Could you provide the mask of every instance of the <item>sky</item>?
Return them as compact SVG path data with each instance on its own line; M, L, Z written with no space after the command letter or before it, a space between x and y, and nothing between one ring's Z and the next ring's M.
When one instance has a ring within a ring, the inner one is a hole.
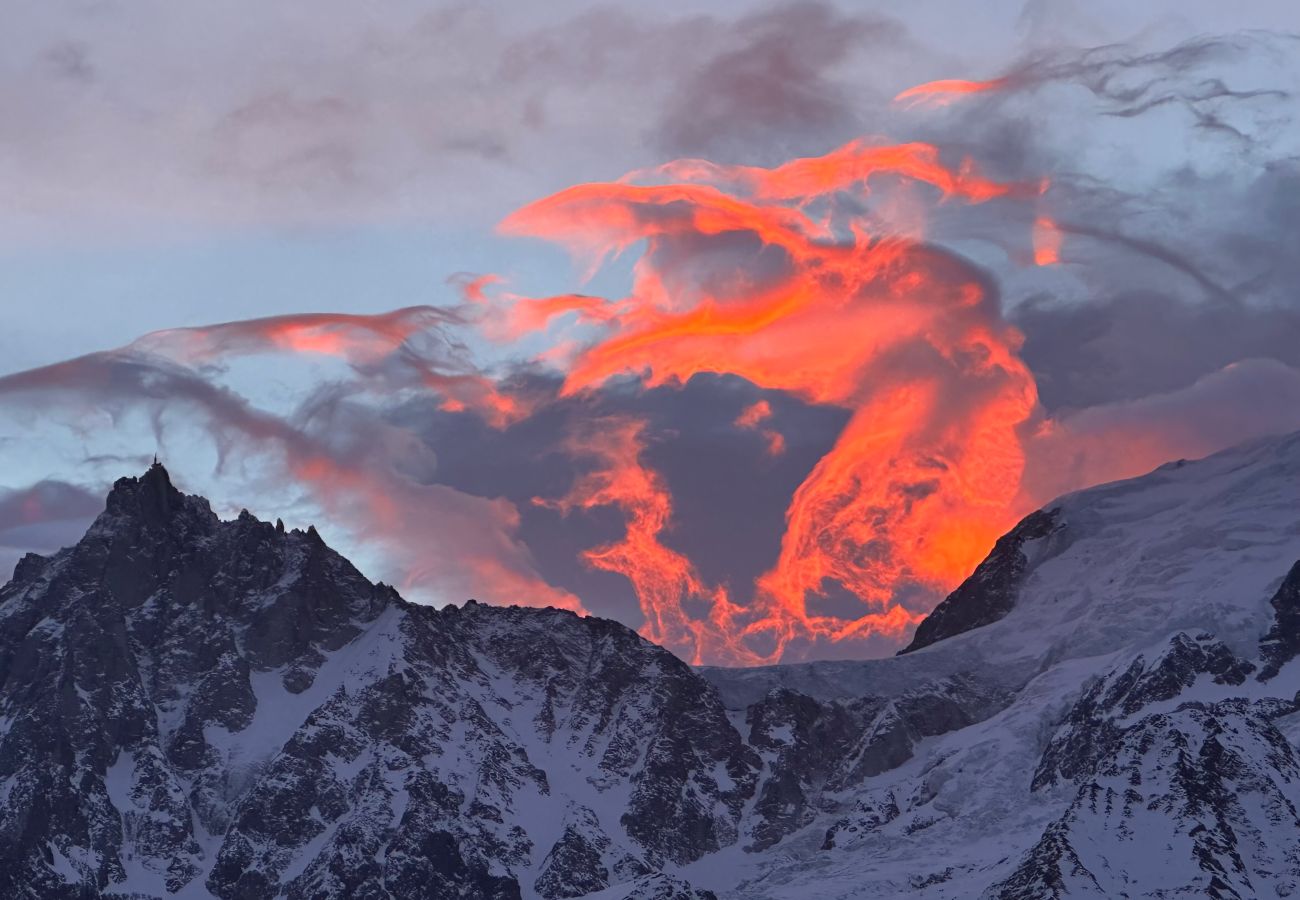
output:
M217 510L313 524L367 573L418 601L548 604L616 618L694 662L734 664L889 654L1017 519L1064 493L1300 426L1300 124L1300 7L1288 2L1099 2L879 3L439 4L78 2L35 5L0 0L0 192L0 568L73 542L98 511L109 484L161 455L180 487L209 496Z

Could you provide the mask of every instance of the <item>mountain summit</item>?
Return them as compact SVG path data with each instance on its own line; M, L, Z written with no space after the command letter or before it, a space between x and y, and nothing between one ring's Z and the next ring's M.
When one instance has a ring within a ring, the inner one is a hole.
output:
M103 511L79 543L48 557L26 556L0 594L0 895L21 898L600 898L604 900L835 897L1286 896L1300 887L1300 764L1297 759L1300 623L1300 437L1291 435L1066 497L1024 520L922 626L905 655L883 660L697 671L619 624L551 609L415 606L366 579L315 534L264 522L247 513L221 522L202 498L181 494L161 465L115 483Z
M289 532L245 514L220 522L202 498L180 494L160 464L139 477L120 479L82 542L49 558L28 556L0 597L0 779L0 893L7 897L165 896L268 897L567 897L638 879L731 843L759 767L709 685L683 663L617 624L553 610L497 609L474 604L440 611L404 603L391 588L371 584L311 530ZM650 879L644 890L695 896L676 880Z

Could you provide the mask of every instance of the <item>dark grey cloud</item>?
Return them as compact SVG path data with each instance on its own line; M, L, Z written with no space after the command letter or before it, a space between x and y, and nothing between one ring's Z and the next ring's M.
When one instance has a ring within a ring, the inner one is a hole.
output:
M855 54L885 42L899 43L906 31L898 22L876 14L852 14L828 3L807 0L778 6L740 19L731 26L731 36L705 58L691 63L652 125L651 136L656 145L671 156L695 156L741 163L772 163L796 156L817 154L864 131L862 96L870 87L852 86L835 71Z
M1280 88L1232 89L1222 78L1203 74L1211 67L1252 54L1294 50L1294 36L1274 33L1244 33L1222 36L1200 36L1159 51L1138 53L1130 46L1119 44L1086 49L1073 58L1062 59L1050 54L1014 67L1004 76L1013 90L1034 88L1053 81L1065 81L1085 86L1101 103L1101 114L1129 118L1168 104L1176 104L1190 111L1196 119L1222 105L1219 101L1264 99L1285 101L1291 94Z
M523 199L567 181L618 175L662 160L659 154L730 149L750 153L815 152L860 126L854 96L863 90L833 71L866 47L901 36L902 28L878 16L846 13L832 3L806 0L788 5L749 4L705 14L565 3L544 17L508 13L488 5L394 3L379 17L347 3L329 2L308 10L276 10L250 3L187 12L152 2L99 15L69 8L15 16L0 38L0 50L23 75L0 84L0 114L8 124L0 174L14 220L68 226L79 219L214 225L299 226L430 220L490 223Z
M1292 248L1300 245L1300 168L1288 160L1268 164L1254 178L1233 180L1182 173L1173 179L1180 192L1160 192L1158 198L1126 197L1107 205L1099 192L1082 191L1069 220L1062 221L1067 266L1076 265L1085 294L1064 298L1047 293L1028 297L1010 315L1026 335L1025 358L1037 375L1043 402L1050 409L1129 400L1182 387L1237 360L1259 358L1300 366L1300 261Z
M99 493L56 479L47 479L22 489L0 490L0 576L7 580L15 563L28 552L45 555L76 542L103 507L103 498Z
M593 464L568 444L586 421L632 417L647 423L643 463L663 477L673 499L673 517L663 544L689 557L706 583L728 587L739 602L747 602L755 579L776 561L790 496L832 444L849 415L845 410L809 405L779 391L764 391L736 376L698 375L682 386L645 389L635 380L617 380L599 390L561 399L558 377L533 373L519 390L550 397L534 414L503 429L493 429L474 414L444 412L428 401L414 401L392 410L388 419L405 431L419 434L438 458L434 481L471 494L508 499L520 512L519 537L528 547L547 581L581 596L590 609L638 623L641 611L626 579L584 565L581 552L617 540L624 531L623 512L607 507L564 514L532 501L562 497ZM767 400L773 413L763 426L784 436L784 452L773 457L762 433L733 424L745 409L760 400Z
M1084 303L1065 304L1046 298L1031 299L1016 310L1014 321L1027 334L1023 356L1037 376L1041 400L1049 409L1086 407L1171 391L1240 359L1269 358L1300 368L1300 307L1241 305L1185 298L1149 290L1116 294Z
M1287 131L1298 75L1290 60L1300 43L1289 33L1252 32L1192 38L1167 48L1147 50L1126 42L1084 49L1039 49L993 75L1002 82L996 90L961 96L944 108L918 111L914 135L947 149L953 158L964 153L1001 178L1051 181L1042 201L946 211L946 234L989 241L1013 257L1026 255L1022 241L1037 213L1050 215L1063 235L1062 261L1056 286L1024 288L1004 265L996 273L1007 280L1008 317L1026 334L1024 357L1038 380L1041 399L1049 412L1122 402L1182 389L1236 361L1255 358L1300 365L1300 266L1293 248L1300 245L1300 168L1291 156L1296 134ZM1102 139L1124 148L1125 168L1100 168L1095 155ZM1115 122L1094 141L1079 140L1080 122ZM1065 90L1085 91L1093 106L1061 108Z
M90 84L94 80L95 70L90 58L90 52L84 43L73 41L65 41L53 45L46 52L44 58L51 71L60 77L84 84Z
M1134 42L1082 48L1061 45L1033 50L1011 65L987 74L996 88L955 98L937 115L916 114L911 132L956 154L968 154L993 173L1006 178L1049 178L1075 193L1072 202L1086 202L1088 190L1097 190L1106 204L1119 195L1133 201L1124 186L1137 168L1171 178L1185 173L1189 164L1226 145L1234 154L1259 154L1237 162L1264 166L1271 161L1271 142L1287 120L1298 82L1290 59L1300 44L1298 36L1264 31L1196 37L1166 48L1149 50ZM1097 145L1106 139L1128 150L1127 170L1097 168ZM1161 133L1133 131L1134 138L1115 130L1100 132L1105 120L1131 123L1134 129L1172 109L1182 116L1161 120ZM1097 123L1091 141L1077 130L1086 122ZM1089 102L1078 102L1081 90Z

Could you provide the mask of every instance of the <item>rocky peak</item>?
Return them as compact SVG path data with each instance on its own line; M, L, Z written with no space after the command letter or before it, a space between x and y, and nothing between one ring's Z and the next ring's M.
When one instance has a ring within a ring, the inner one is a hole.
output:
M187 669L232 652L254 669L286 666L285 682L306 686L326 650L345 644L397 598L391 588L371 584L345 559L326 545L314 529L289 531L260 520L245 510L231 522L218 519L205 498L178 491L164 465L155 462L142 476L118 479L108 496L104 510L81 541L47 559L35 556L22 560L13 583L0 590L0 603L13 596L8 612L14 622L48 614L60 622L94 620L95 626L131 644L130 652L141 657L183 661Z
M27 552L16 564L13 574L13 582L17 584L28 582L39 576L44 569L47 562L47 558L32 552Z
M163 464L155 461L141 477L124 477L116 481L107 499L106 510L110 515L133 517L150 526L157 527L165 526L175 513L185 507L185 497L172 483L169 474Z

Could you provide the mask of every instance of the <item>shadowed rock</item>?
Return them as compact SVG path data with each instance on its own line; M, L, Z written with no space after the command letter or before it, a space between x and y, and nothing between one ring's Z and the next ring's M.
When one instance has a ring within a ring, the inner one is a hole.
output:
M1278 674L1282 666L1300 654L1300 560L1290 570L1269 603L1275 611L1275 622L1261 641L1261 653L1264 663L1258 677L1259 681L1266 681Z
M918 626L911 642L898 653L912 652L942 640L994 622L1006 616L1014 606L1028 567L1028 558L1024 551L1026 543L1046 538L1064 528L1060 509L1033 512L999 540L990 554L965 581L937 606Z

